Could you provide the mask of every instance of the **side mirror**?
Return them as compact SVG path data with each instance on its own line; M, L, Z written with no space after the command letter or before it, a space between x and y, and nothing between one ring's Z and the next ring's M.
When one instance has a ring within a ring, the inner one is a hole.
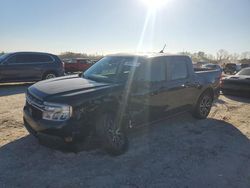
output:
M79 73L78 76L81 77L82 77L83 73Z

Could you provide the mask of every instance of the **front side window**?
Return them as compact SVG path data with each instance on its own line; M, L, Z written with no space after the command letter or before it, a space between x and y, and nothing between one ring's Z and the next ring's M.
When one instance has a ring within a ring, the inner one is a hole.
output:
M7 58L9 55L10 54L2 54L4 55L0 55L0 62Z
M187 65L185 61L183 61L180 60L175 62L169 63L169 66L170 70L169 70L171 77L170 75L170 80L175 80L184 79L188 77L188 74Z
M26 55L14 55L10 57L7 62L10 64L20 64L27 63L28 58L27 57Z
M137 76L137 80L143 82L151 82L149 83L156 82L161 82L166 80L166 71L165 64L161 62L147 62L149 63L145 63L143 67L139 70Z
M46 55L27 54L19 54L15 55L9 58L8 61L9 64L27 64L36 63L49 62L53 61L51 57Z

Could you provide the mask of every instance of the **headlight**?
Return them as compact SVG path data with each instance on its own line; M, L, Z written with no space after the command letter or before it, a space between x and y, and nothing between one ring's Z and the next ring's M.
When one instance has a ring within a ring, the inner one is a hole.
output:
M43 115L43 119L47 120L58 121L65 121L69 119L72 115L72 107L68 105L58 104L44 102L44 108Z

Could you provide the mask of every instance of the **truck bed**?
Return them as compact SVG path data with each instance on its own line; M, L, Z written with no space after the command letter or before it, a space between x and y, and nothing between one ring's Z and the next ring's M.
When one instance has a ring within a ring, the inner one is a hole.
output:
M204 79L204 77L209 79L210 77L210 79L214 78L215 80L220 81L222 73L220 70L209 69L203 68L194 68L194 70L195 74L199 76L199 77L203 77Z
M194 68L195 75L199 78L198 79L204 83L211 85L211 86L216 89L214 90L217 96L219 95L220 84L222 73L220 70L216 70L203 68Z

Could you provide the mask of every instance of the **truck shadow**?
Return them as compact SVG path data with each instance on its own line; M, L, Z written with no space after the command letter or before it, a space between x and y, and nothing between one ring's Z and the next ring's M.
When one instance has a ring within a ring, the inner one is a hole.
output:
M16 84L17 83L13 84L0 84L0 97L13 95L25 93L28 87L32 85L34 83L20 83Z
M83 151L77 154L73 153L64 153L46 148L38 144L36 140L30 136L25 137L10 143L0 148L0 182L7 187L16 187L14 186L26 187L28 182L31 187L97 187L118 187L122 186L131 187L248 187L250 184L250 143L248 138L233 125L226 122L213 119L202 120L200 121L194 119L189 115L186 114L170 119L145 127L136 130L129 134L130 146L129 150L123 155L116 157L111 157L101 150Z

